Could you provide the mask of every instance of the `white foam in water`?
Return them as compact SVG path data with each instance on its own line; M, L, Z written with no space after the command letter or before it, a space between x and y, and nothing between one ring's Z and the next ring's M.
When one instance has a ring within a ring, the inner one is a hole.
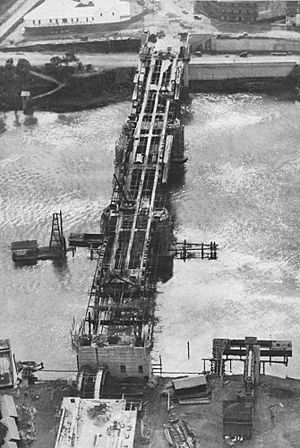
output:
M274 369L273 373L300 377L299 274L300 270L299 231L300 204L297 195L299 190L300 128L289 124L299 122L299 105L262 96L247 95L196 95L187 110L185 134L188 160L185 184L171 195L175 217L175 233L179 240L186 239L193 242L216 241L220 246L219 261L190 260L186 262L175 260L174 276L168 283L159 285L157 304L158 325L155 334L154 358L162 354L164 370L202 370L202 357L211 356L212 339L216 337L246 337L293 339L294 355L287 370ZM11 260L10 241L35 237L42 243L48 242L52 213L62 208L66 233L73 231L98 231L101 212L110 202L113 168L114 145L129 110L128 103L121 103L96 110L69 114L37 113L38 122L30 127L24 126L20 116L20 126L15 126L13 112L5 117L6 131L0 135L0 189L1 193L0 234L0 262L3 275L1 297L0 338L10 337L17 358L43 360L48 368L72 368L76 367L75 356L71 349L69 333L73 316L80 320L84 316L95 265L84 251L78 251L64 269L55 268L49 260L27 269L15 269ZM189 341L191 358L187 360L187 341Z

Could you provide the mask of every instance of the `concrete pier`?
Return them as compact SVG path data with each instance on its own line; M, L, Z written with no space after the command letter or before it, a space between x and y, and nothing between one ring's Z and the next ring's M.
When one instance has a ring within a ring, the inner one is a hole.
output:
M275 56L271 55L265 56L249 56L246 58L242 58L237 55L221 55L215 56L209 55L205 55L201 57L192 57L189 63L187 75L189 84L193 81L220 80L239 79L244 78L251 79L274 78L285 78L290 75L295 68L300 65L300 55Z

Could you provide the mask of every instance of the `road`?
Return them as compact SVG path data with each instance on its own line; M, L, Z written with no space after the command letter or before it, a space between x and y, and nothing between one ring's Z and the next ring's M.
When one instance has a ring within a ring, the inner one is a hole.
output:
M39 0L26 0L24 3L24 0L20 0L10 8L7 13L8 18L5 23L3 23L0 27L0 42L2 41L10 30L11 29L26 15L29 10L39 3Z
M230 64L234 63L241 64L265 64L287 62L295 63L300 65L300 55L285 55L281 56L269 55L259 55L249 56L246 58L242 58L237 55L229 54L231 55L203 55L202 57L192 56L190 64L200 65L199 64L204 65L211 64L209 65L220 64Z
M91 64L95 67L101 69L109 69L117 67L133 67L137 66L138 60L138 55L135 53L122 53L121 55L117 53L101 54L97 53L93 54L77 54L82 64ZM45 53L31 52L20 52L15 51L11 52L0 52L0 66L4 66L7 59L9 58L13 58L15 65L19 59L23 58L28 60L32 66L42 66L46 63L48 63L53 56L64 56L64 53L54 52Z

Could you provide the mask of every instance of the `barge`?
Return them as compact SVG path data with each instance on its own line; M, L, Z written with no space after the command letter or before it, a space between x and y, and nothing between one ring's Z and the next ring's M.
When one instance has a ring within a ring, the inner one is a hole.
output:
M63 260L66 256L66 252L74 249L66 249L65 239L63 235L62 214L61 212L59 213L54 213L52 219L52 226L50 240L48 246L39 247L37 240L28 240L12 242L11 244L12 260L16 263L14 264L25 265L35 264L40 260Z

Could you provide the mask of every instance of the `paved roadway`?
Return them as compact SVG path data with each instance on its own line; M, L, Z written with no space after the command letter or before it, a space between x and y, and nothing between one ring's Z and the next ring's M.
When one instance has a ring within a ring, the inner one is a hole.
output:
M7 13L8 18L0 27L0 43L3 38L16 23L26 15L28 11L32 8L38 3L39 3L39 0L20 0L10 8Z
M115 53L104 54L94 53L90 54L86 53L77 53L77 55L83 64L91 64L95 67L101 69L108 69L118 67L136 67L138 62L138 53L121 53L123 54ZM14 62L17 63L18 59L23 58L27 59L31 64L33 66L42 66L46 63L50 62L51 57L56 56L63 56L64 52L41 52L43 53L35 52L20 52L16 51L8 52L0 52L0 66L5 66L5 61L9 58L13 58Z
M237 55L229 54L231 55L203 55L202 57L192 56L189 64L203 65L210 64L212 65L217 64L230 64L235 63L240 64L242 63L247 64L251 64L255 63L264 64L286 62L293 62L300 65L300 55L284 55L280 56L270 55L261 55L250 56L250 55L246 58L242 58Z

